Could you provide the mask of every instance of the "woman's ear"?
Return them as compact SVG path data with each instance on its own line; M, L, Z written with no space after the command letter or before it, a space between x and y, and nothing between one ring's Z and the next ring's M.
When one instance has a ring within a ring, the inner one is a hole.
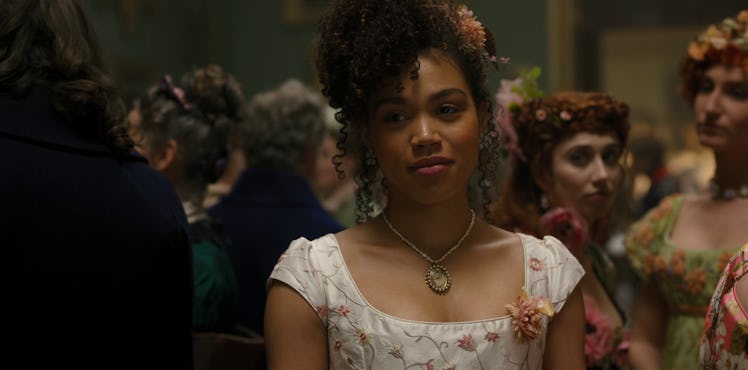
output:
M176 161L177 154L178 150L178 143L173 139L168 139L164 144L161 149L153 153L151 166L160 172L166 172Z

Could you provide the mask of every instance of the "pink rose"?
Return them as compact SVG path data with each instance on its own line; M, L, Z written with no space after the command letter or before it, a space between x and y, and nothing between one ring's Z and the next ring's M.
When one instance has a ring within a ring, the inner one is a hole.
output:
M568 207L555 207L545 213L541 219L541 223L544 233L555 236L566 245L566 246L574 255L578 256L582 253L589 242L589 236L588 225L586 221L575 209Z
M587 367L591 367L597 363L613 351L615 339L615 335L612 324L609 318L602 313L593 299L585 295L584 298L584 303L587 328L587 332L585 336L585 354Z

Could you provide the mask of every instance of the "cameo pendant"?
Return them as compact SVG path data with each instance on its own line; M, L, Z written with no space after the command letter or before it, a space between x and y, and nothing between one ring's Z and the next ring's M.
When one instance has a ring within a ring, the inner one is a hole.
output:
M440 264L434 263L430 267L427 271L425 280L428 287L433 291L438 294L445 294L449 289L451 285L451 278L449 273L445 267Z

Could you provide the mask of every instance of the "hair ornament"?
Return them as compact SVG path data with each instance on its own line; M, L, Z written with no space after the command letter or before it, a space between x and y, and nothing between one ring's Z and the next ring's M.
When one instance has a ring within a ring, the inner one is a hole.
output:
M179 104L182 109L187 110L191 108L191 104L186 101L185 94L184 90L176 86L173 82L172 78L168 73L162 77L159 90Z
M722 63L730 65L734 65L748 72L748 10L743 10L734 18L726 18L720 23L711 25L694 40L689 45L687 49L687 53L690 58L696 61L703 62Z
M537 80L541 74L541 70L538 66L526 71L520 72L520 76L512 80L502 79L500 88L495 96L500 109L498 115L494 117L494 122L497 126L497 130L501 133L501 140L505 153L523 162L528 162L519 144L519 139L514 126L514 115L518 114L523 103L530 100L543 97L544 93L538 86ZM538 110L535 117L545 119L546 112L542 110Z
M462 4L457 7L457 18L456 22L457 32L465 48L482 51L487 62L494 66L496 70L500 70L500 64L510 64L510 58L506 57L497 57L494 38L490 31L479 21L472 11L466 5Z

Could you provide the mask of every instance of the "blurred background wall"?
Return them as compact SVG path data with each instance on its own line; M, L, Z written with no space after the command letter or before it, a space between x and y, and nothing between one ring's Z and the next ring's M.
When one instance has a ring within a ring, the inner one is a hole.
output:
M82 0L88 11L113 71L127 91L139 89L165 71L180 74L192 66L212 62L219 63L240 79L246 92L250 94L273 87L289 77L299 78L311 84L315 83L312 49L317 17L326 4L327 0ZM545 0L527 0L502 3L494 0L468 1L468 3L496 35L499 54L513 58L513 63L506 71L515 70L521 66L538 65L544 68L548 62L548 41L547 6ZM493 82L498 85L498 75Z

